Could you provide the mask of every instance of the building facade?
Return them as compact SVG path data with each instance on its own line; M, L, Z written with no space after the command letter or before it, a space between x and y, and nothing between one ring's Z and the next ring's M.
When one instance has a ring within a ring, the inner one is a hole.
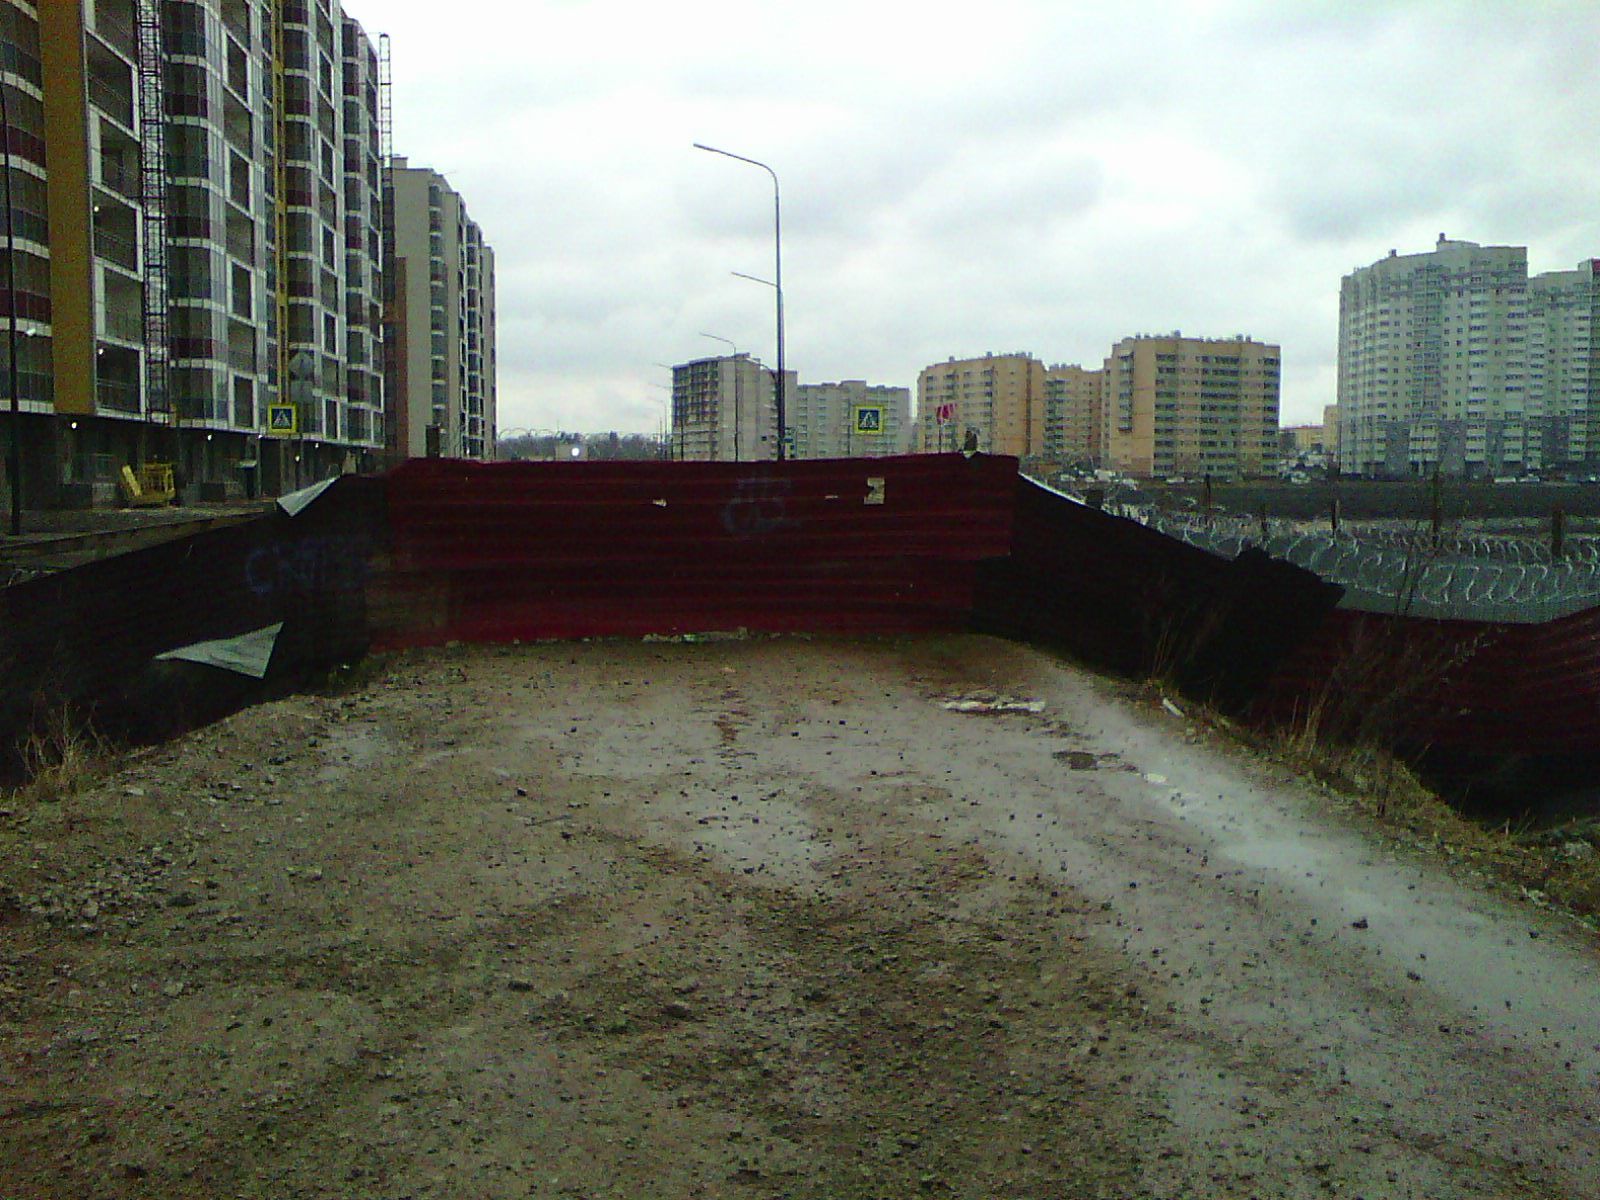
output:
M668 446L671 458L684 461L765 461L777 458L775 372L743 352L732 355L698 359L673 366L672 412ZM794 405L797 390L794 371L785 371L786 407ZM795 428L794 418L787 410L785 416L791 430Z
M1342 470L1365 476L1396 477L1434 473L1475 476L1521 470L1542 444L1542 434L1529 426L1527 357L1528 291L1526 248L1448 240L1442 233L1433 252L1389 256L1342 279L1337 373Z
M386 274L385 331L388 342L389 446L394 459L437 456L490 460L494 457L497 414L494 255L459 195L439 173L394 157L387 173L386 191L390 255Z
M164 460L201 499L280 490L374 464L382 442L381 348L373 326L380 278L377 59L369 41L333 0L0 0L8 107L14 128L11 180L17 205L21 393L29 505L114 503L120 467ZM296 409L291 433L271 437L269 409L288 403Z
M1047 368L1045 374L1045 426L1042 449L1043 458L1061 465L1098 465L1103 454L1103 392L1105 373L1103 369L1088 369L1076 364L1056 364Z
M1138 478L1248 478L1274 474L1277 468L1281 348L1242 336L1228 339L1187 338L1177 335L1127 337L1115 345L1105 362L1104 465Z
M1600 386L1600 360L1595 353L1600 331L1600 260L1585 260L1575 270L1541 273L1528 281L1526 419L1528 427L1525 463L1528 470L1567 469L1592 466L1600 461L1600 415L1596 411L1597 390Z
M1045 365L1025 352L958 360L952 359L923 368L918 377L918 447L925 452L958 450L966 446L970 430L981 452L1025 457L1045 452Z
M798 384L788 395L786 416L794 442L794 457L803 458L871 457L905 453L911 433L911 397L910 388L868 384L860 380L848 380L835 383Z

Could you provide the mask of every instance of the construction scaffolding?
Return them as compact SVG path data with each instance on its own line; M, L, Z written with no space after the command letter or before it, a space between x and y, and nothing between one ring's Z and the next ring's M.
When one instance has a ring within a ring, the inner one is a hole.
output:
M145 413L150 420L172 421L174 412L169 386L167 165L165 147L165 90L163 78L164 63L160 0L137 0L136 23L141 164L140 175L140 199L143 221L143 291L142 304L145 365Z

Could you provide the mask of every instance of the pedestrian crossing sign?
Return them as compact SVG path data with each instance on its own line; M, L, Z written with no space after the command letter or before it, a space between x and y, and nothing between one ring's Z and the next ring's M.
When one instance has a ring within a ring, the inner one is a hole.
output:
M293 436L298 433L297 406L291 404L271 404L267 406L267 429L270 436Z
M853 408L854 434L868 436L881 436L884 430L884 407L880 405L858 405Z

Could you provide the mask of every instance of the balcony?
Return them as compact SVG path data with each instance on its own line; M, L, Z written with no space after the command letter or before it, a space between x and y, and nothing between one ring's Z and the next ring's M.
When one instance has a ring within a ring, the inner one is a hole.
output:
M133 238L111 230L98 224L94 231L94 249L98 258L136 275L139 270L139 257L137 243Z
M137 414L142 410L140 380L141 356L137 350L102 343L97 347L95 361L97 407L117 412Z
M131 161L127 156L118 151L111 151L103 148L98 160L98 183L107 190L131 202L138 202L141 182L136 159Z
M133 111L133 98L131 90L125 91L108 81L92 74L88 81L88 92L91 103L101 112L119 123L128 131L134 128Z
M110 48L132 61L137 59L137 43L131 7L125 3L119 6L107 0L102 0L95 7L93 33Z
M103 378L96 381L96 399L98 407L120 412L135 413L140 412L140 392L136 382Z

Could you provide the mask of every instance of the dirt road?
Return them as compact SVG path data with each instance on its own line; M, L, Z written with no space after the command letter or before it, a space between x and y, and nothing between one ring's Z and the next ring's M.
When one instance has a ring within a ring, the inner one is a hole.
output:
M598 643L456 650L393 658L349 695L286 699L132 759L73 798L0 816L0 1195L8 1197L1368 1197L1593 1197L1600 1194L1600 979L1593 937L1531 907L1496 899L1374 839L1306 787L1193 731L1184 720L1033 650L986 638L869 642ZM948 700L1033 701L1007 713L959 711Z

